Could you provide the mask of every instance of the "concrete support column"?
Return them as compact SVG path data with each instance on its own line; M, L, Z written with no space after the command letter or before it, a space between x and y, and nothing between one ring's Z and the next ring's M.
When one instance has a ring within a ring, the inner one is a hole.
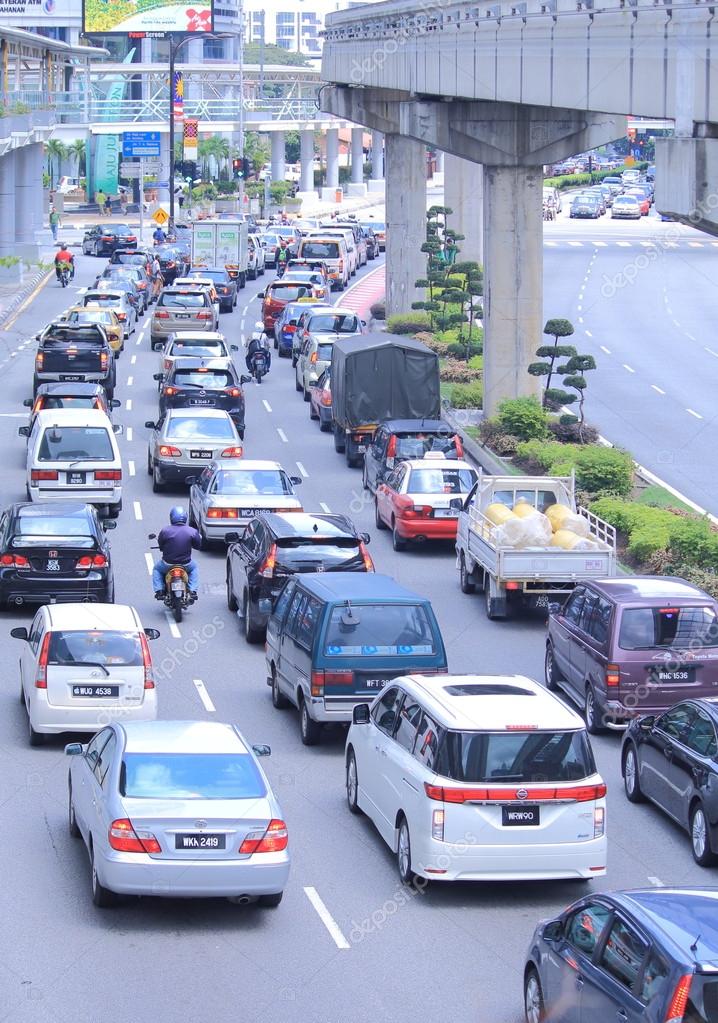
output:
M445 163L444 159L445 155L442 150L436 150L436 173L443 174L445 169Z
M285 133L282 131L276 131L271 133L271 178L273 182L281 182L285 181L286 175L285 152Z
M378 131L372 131L372 161L371 178L376 181L384 179L384 137L382 133Z
M485 266L484 291L484 412L487 417L495 415L500 400L540 393L541 379L528 375L527 368L542 337L543 232L542 209L543 167L529 167L486 167L484 171L484 244Z
M35 165L34 154L30 145L16 149L15 182L16 207L15 212L15 254L24 258L33 259L37 257L37 248L35 234L36 213L35 208L42 208L42 180L36 181L33 176Z
M386 273L386 315L411 311L412 302L422 298L422 293L415 285L415 281L426 275L426 256L420 249L426 238L426 186L424 145L408 137L390 133L386 137Z
M16 181L16 150L11 150L0 158L0 257L15 255L15 221L16 199L15 191Z
M483 265L484 242L483 223L484 166L451 154L446 154L444 165L444 204L454 212L448 220L450 228L465 236L465 240L459 242L459 260L475 261Z
M35 199L32 206L34 231L43 231L45 227L45 221L49 214L49 210L46 206L43 184L44 160L43 147L40 142L29 147L30 155L30 173L36 188Z
M359 184L363 183L363 139L364 129L361 127L356 127L351 129L351 183L355 184Z
M314 192L314 176L313 172L314 152L314 132L310 129L305 129L300 132L300 186L299 191L306 193Z
M326 187L336 189L339 184L339 142L338 129L332 128L327 130L326 135L326 162L327 166L326 179Z

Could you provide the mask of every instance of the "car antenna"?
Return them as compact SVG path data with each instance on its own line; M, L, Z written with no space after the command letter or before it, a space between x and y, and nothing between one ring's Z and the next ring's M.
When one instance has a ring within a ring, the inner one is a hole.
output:
M694 941L689 947L691 952L696 953L697 951L698 943L701 937L701 932L696 937Z

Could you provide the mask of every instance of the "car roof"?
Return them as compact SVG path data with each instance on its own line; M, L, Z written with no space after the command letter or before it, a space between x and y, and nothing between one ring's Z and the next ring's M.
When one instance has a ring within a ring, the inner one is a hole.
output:
M224 410L208 408L198 408L194 409L186 408L168 408L166 414L168 419L185 418L229 419L231 420L228 413Z
M680 600L702 604L715 602L713 598L695 585L681 578L666 576L640 576L621 576L592 580L590 584L618 603L655 601L657 603Z
M251 460L243 459L230 458L226 459L217 459L211 462L208 467L219 470L245 470L249 471L264 470L279 470L283 468L280 462L271 460Z
M630 912L643 924L662 936L675 946L675 950L683 954L687 963L711 962L713 966L718 956L718 888L696 887L653 888L614 892L609 894L610 899ZM697 947L694 952L691 947L695 943Z
M382 421L379 428L388 429L391 433L411 432L437 432L446 433L448 437L454 436L455 432L446 423L441 420L435 419L395 419Z
M319 537L335 539L344 538L356 538L356 532L348 519L344 515L316 514L298 511L283 513L263 513L262 518L271 532L277 539L296 537L303 537L312 538Z
M106 630L135 631L142 628L139 616L134 606L123 604L79 603L46 604L52 630L67 630L90 629L100 631Z
M422 700L428 710L447 728L477 731L503 731L517 725L526 726L526 729L569 731L583 730L585 726L581 717L539 683L527 677L519 675L449 675L426 676L410 674L401 678L407 689Z
M389 576L372 573L340 572L333 572L302 576L300 584L323 599L331 601L371 601L379 599L394 600L415 603L426 603L428 599L402 586Z
M403 464L408 465L411 470L417 470L430 469L436 467L440 468L469 470L474 471L474 467L464 460L432 457L426 458L405 460ZM429 452L433 456L443 453L439 452Z
M126 721L119 726L125 734L125 752L148 753L239 754L249 753L249 749L234 726L216 721L187 721L156 720L152 721Z
M226 337L223 333L216 331L209 331L188 330L184 331L174 331L171 335L173 341L177 341L193 339L200 340L204 342L217 340L226 341Z
M101 426L108 427L112 431L108 415L101 409L71 409L62 408L58 409L43 409L36 413L42 427L57 426L71 426L76 425Z
M97 394L104 394L105 388L100 384L85 382L68 382L60 383L57 382L41 384L36 391L36 397L41 396L57 394L64 396L80 396L84 395L93 396Z
M355 316L359 319L359 315L356 310L341 307L337 306L329 306L329 307L335 315ZM318 309L316 313L320 314L324 311Z

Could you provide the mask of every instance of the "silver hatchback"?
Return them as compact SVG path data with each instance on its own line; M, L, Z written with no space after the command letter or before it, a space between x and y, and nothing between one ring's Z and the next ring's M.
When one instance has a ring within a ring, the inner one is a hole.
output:
M287 828L278 802L257 758L271 754L269 746L250 746L235 726L212 721L164 721L115 723L99 731L88 744L70 743L64 750L71 758L68 782L68 819L70 835L84 839L90 859L93 903L104 909L116 903L118 894L151 895L173 898L225 897L240 903L255 901L264 906L279 905L290 871Z
M153 492L160 492L166 484L185 483L190 476L195 477L211 462L218 459L238 459L242 457L243 450L238 432L227 412L221 409L168 409L158 422L148 421L144 425L152 431L148 447L147 472L153 479Z

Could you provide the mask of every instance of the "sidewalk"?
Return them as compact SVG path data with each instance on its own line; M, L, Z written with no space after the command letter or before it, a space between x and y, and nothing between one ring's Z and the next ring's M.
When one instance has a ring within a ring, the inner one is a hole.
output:
M0 328L4 328L6 323L16 311L33 293L49 274L55 272L52 268L57 247L42 246L39 257L40 264L23 265L22 276L18 282L0 284Z

